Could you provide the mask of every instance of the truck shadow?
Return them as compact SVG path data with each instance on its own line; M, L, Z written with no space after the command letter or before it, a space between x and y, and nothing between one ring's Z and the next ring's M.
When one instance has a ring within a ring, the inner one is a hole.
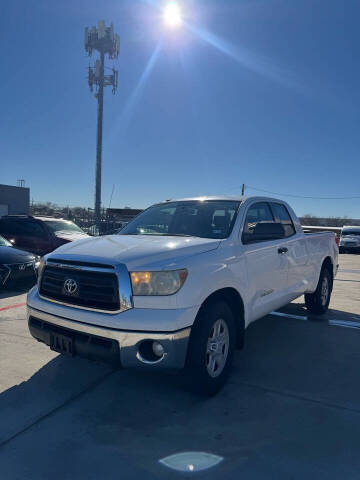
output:
M360 329L348 328L331 323L331 320L340 320L345 323L358 321L360 327L360 317L356 314L332 309L322 316L309 316L303 304L291 304L281 310L282 313L303 317L304 320L283 316L269 315L251 325L247 331L245 347L237 356L233 378L240 377L242 383L311 399L360 410L360 388L356 379L358 376Z
M344 311L332 308L330 302L330 307L326 313L322 315L313 315L309 313L304 303L291 303L277 311L285 315L289 314L290 316L293 315L297 316L304 317L304 320L307 320L315 322L327 322L330 320L357 321L360 322L360 316L359 312Z
M253 388L289 394L319 401L325 400L331 404L360 409L360 387L358 377L360 331L330 326L325 322L309 322L269 315L250 325L247 330L245 348L236 352L233 372L226 387L215 397L208 399L190 393L183 389L183 383L180 375L126 370L113 371L109 366L81 359L58 356L42 367L28 380L5 391L0 396L0 444L52 412L75 402L82 402L85 396L95 399L87 414L79 415L85 423L92 417L91 423L96 424L100 437L106 437L107 428L115 421L118 433L122 429L168 424L168 416L173 417L200 404L205 406L210 402L220 403L245 388ZM289 305L286 310L298 313L304 308L300 305ZM333 310L330 314L340 318L351 317L351 315ZM116 407L121 401L121 408Z
M5 441L15 435L51 412L75 398L110 373L111 369L107 366L80 359L67 358L59 355L46 364L27 380L6 390L0 394L0 445Z

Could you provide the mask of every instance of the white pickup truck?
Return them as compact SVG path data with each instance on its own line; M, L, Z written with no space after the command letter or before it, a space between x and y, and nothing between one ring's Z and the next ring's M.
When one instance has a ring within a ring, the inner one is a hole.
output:
M286 202L266 197L202 197L160 203L150 207L128 224L119 234L76 241L62 246L42 259L38 283L28 294L28 322L31 335L57 352L110 362L125 367L141 367L151 369L184 369L194 387L210 394L216 392L224 383L230 370L235 348L242 348L245 330L250 323L304 295L307 308L312 314L322 314L327 310L338 265L338 250L333 233L304 234L298 219Z

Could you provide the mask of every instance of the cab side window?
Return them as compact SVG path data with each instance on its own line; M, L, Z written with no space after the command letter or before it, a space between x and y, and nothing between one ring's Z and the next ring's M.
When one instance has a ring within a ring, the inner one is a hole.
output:
M252 243L252 237L254 234L254 230L258 224L263 223L275 223L273 215L269 206L266 202L260 202L254 204L250 206L247 212L243 229L242 239L243 243Z
M285 233L285 237L289 237L295 234L296 233L295 228L290 215L285 205L277 203L271 203L271 207L275 217L276 221L277 222L282 224L284 228Z
M23 236L24 235L31 237L35 237L39 238L44 237L46 236L46 232L42 225L36 222L30 221L24 221L22 225Z
M40 224L36 222L24 220L9 219L5 219L0 222L0 233L11 235L27 236L32 237L42 237L46 236L46 232Z

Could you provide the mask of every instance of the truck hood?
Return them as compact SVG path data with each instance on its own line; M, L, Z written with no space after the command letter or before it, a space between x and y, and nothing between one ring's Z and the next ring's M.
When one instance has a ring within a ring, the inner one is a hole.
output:
M31 253L8 246L0 246L0 264L28 263L35 260L35 256Z
M111 235L85 239L65 244L54 251L49 258L54 258L102 263L125 263L129 269L134 269L143 268L147 269L156 268L181 268L186 257L210 251L215 249L220 245L220 240L194 237L164 236L152 235Z

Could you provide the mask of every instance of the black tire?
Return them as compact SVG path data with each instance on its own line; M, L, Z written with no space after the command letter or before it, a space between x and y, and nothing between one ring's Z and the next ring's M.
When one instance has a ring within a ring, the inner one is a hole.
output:
M231 309L225 302L220 301L209 304L201 311L192 329L188 349L185 371L187 385L191 390L201 394L209 395L213 395L219 391L225 383L231 369L234 353L236 341L236 330L235 323ZM220 334L217 338L225 338L224 343L215 341L215 333L214 326L220 327ZM218 350L213 352L208 352L210 336L214 336L213 348ZM214 367L213 375L209 374L211 360L213 361ZM217 358L219 365L216 365Z
M323 267L320 276L316 291L311 294L305 294L305 304L309 312L316 315L321 315L325 313L328 309L331 297L332 287L332 276L328 268L329 267ZM327 284L327 289L326 296L324 289L326 288L324 284Z

